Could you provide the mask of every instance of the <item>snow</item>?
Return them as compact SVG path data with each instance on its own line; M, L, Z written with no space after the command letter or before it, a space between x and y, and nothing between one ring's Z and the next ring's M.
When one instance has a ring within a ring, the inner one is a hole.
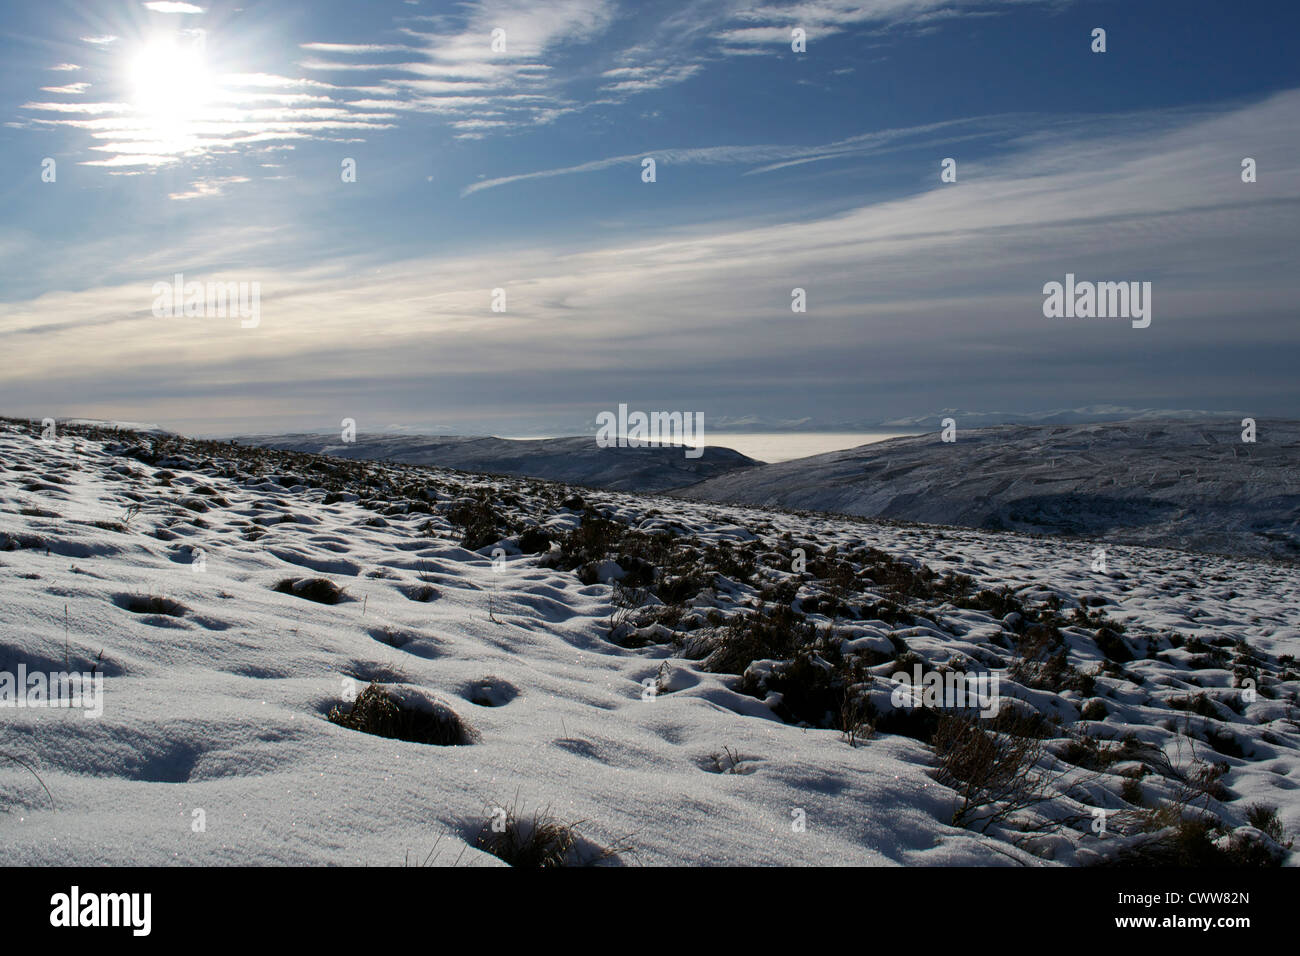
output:
M968 430L958 418L956 441L942 442L939 432L726 473L674 493L697 500L811 510L982 528L1080 536L1101 540L1300 561L1300 422L1258 420L1256 443L1243 443L1240 421L1139 421L1077 425L1018 425Z
M955 793L932 779L933 751L913 738L883 733L854 748L836 731L784 723L733 676L710 673L661 644L632 649L608 641L612 589L513 550L498 571L488 548L466 551L439 507L477 489L546 524L576 526L580 516L540 498L536 481L482 477L406 465L372 466L389 486L419 487L436 506L426 513L379 507L353 490L333 495L299 481L289 458L258 474L232 449L205 443L150 464L135 454L131 439L90 431L42 442L38 429L0 421L0 670L95 670L104 675L104 716L92 719L70 709L0 709L0 751L23 759L39 773L54 802L22 767L0 759L0 811L10 865L163 864L401 864L409 858L439 865L496 865L502 862L472 845L495 807L550 811L597 847L630 846L609 862L630 864L999 865L1047 862L1006 840L950 825ZM1246 640L1267 654L1297 653L1300 577L1286 566L1115 545L1108 576L1090 572L1090 551L1076 543L1003 534L802 516L585 489L586 502L635 525L678 524L705 542L771 544L787 531L798 541L870 545L987 583L1099 596L1111 617L1148 629ZM1284 694L1231 717L1253 756L1227 759L1235 800L1220 809L1235 826L1248 799L1273 802L1292 831L1300 826L1300 734ZM325 714L372 680L423 707L450 707L473 731L468 746L432 746L375 737L329 723ZM893 632L925 660L980 654L1002 626L988 614L945 606L906 629L871 620L841 621L856 648L880 650ZM1167 696L1188 693L1176 650L1171 663L1145 659L1130 665L1150 675L1143 689L1115 680L1110 727L1169 743ZM279 581L318 574L345 588L340 604L320 604L274 590ZM696 602L727 616L752 588L719 583ZM1052 844L1055 862L1077 862L1093 851L1085 828ZM1068 698L1020 687L1015 694L1043 709L1077 710ZM130 610L133 600L158 596L179 604L174 613ZM1198 677L1231 687L1227 671L1197 670ZM1099 657L1081 643L1070 655Z
M947 408L931 414L901 418L880 423L886 427L918 428L925 427L936 431L942 428L944 419L951 418L966 428L1016 424L1058 425L1128 421L1191 419L1199 421L1241 419L1245 413L1230 411L1216 411L1184 409L1144 409L1102 404L1070 409L1057 409L1026 413L977 411Z
M758 464L753 460L729 448L710 445L700 458L687 458L683 446L661 445L621 448L600 448L592 436L537 439L508 439L492 437L397 435L357 435L354 441L345 442L332 436L293 434L238 437L234 441L263 447L324 454L351 459L368 459L437 466L471 472L534 477L618 490L651 491L682 487L731 470Z

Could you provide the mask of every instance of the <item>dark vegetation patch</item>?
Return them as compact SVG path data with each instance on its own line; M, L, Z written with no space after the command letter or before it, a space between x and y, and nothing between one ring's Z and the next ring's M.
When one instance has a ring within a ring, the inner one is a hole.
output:
M1135 655L1121 635L1107 626L1096 629L1095 640L1099 649L1108 660L1119 663L1127 663L1135 660Z
M411 585L401 587L400 590L407 599L417 602L427 603L437 599L440 595L437 589L427 584Z
M329 605L334 605L346 600L345 591L327 579L319 577L303 577L301 578L284 578L275 585L274 590L318 603Z
M8 532L0 531L0 551L13 551L21 549L32 549L49 550L46 540L39 535L21 532Z
M816 629L787 605L760 608L752 613L736 615L716 632L713 649L703 663L704 670L720 673L741 674L756 660L790 659L797 650L812 642L816 636Z
M1013 639L1019 658L1009 670L1009 677L1028 687L1059 692L1071 689L1090 696L1095 686L1094 678L1075 669L1068 663L1068 651L1060 631L1054 624L1034 623Z
M1081 719L1089 721L1102 721L1106 719L1109 713L1108 709L1104 701L1099 698L1090 698L1081 709Z
M604 862L617 862L618 854L632 852L630 847L601 848L584 838L579 832L582 822L564 823L552 816L549 809L539 810L528 816L520 815L515 807L508 809L494 808L491 818L483 825L474 842L476 847L497 857L513 867L528 869L594 865Z
M127 533L128 529L126 525L121 522L105 520L92 520L87 523L91 526L104 530L111 531L117 533Z
M1243 834L1232 833L1226 841L1219 839L1231 832L1220 823L1211 819L1185 819L1103 861L1101 865L1112 867L1249 868L1280 866L1284 855L1272 841L1259 840Z
M496 507L490 498L485 494L478 497L457 502L444 513L448 521L462 532L460 545L473 552L494 543L511 534L511 523Z
M1278 811L1275 806L1259 803L1253 803L1246 808L1246 817L1249 824L1264 833L1275 842L1286 849L1291 849L1292 841L1287 839L1285 829L1278 815Z
M183 617L189 609L177 601L161 596L126 594L117 594L113 599L116 605L134 614L149 615L162 615L174 617Z
M330 721L340 726L381 737L431 745L448 746L465 745L472 742L471 732L456 713L444 705L436 703L429 709L405 705L384 691L381 685L372 683L363 690L348 709L335 706L327 716Z
M20 514L31 517L52 518L60 518L59 513L48 509L31 506L20 507Z
M550 549L551 539L546 531L538 527L529 527L520 534L518 543L520 551L525 554L531 554L544 553Z
M984 832L991 826L1007 822L1018 813L1034 807L1052 797L1051 775L1039 766L1046 749L1033 724L1023 728L1013 721L1001 732L984 727L979 720L966 715L944 714L939 717L933 740L937 764L935 778L956 791L958 802L953 812L952 824Z

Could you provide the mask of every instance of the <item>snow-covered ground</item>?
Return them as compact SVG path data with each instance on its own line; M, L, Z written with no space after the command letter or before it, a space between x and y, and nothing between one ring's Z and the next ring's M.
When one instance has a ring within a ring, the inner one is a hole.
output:
M1271 804L1290 833L1300 830L1296 652L1300 651L1300 574L1287 566L1138 547L1109 546L1102 573L1091 545L1001 533L789 514L613 492L580 491L529 479L481 478L416 466L370 464L91 429L70 429L46 442L38 426L0 421L0 672L92 671L103 676L102 717L67 709L0 708L0 751L31 767L0 758L0 820L9 864L499 864L474 844L498 807L578 824L578 858L617 849L607 864L986 864L1091 862L1165 833L1159 807L1214 816L1218 844L1278 846L1247 824L1248 804ZM890 674L916 663L1000 674L1004 712L1039 714L1043 751L1027 769L1044 780L1048 799L989 827L952 825L959 794L937 778L935 742L899 716ZM371 682L416 709L451 708L470 729L467 746L438 746L380 737L332 724L325 716ZM756 658L742 623L779 610L819 633L816 648ZM1058 606L1065 675L1027 679L1017 642L1044 626L1047 605ZM345 589L342 602L327 605L275 590L284 580L320 577ZM817 711L819 693L871 704L876 731ZM909 575L922 564L973 578L972 591Z
M991 529L1096 537L1112 541L1300 561L1300 421L1258 420L1253 442L1245 442L1239 418L1208 421L1150 420L1061 425L1010 425L972 429L958 418L953 442L943 442L941 430L796 460L729 472L675 493L700 500L845 513Z
M234 441L268 448L324 454L342 458L377 460L433 466L489 474L527 476L624 491L659 491L682 487L737 469L757 465L756 461L728 447L709 445L696 457L689 457L681 445L652 445L617 448L598 447L594 436L529 439L512 439L492 437L360 434L346 443L338 437L315 434L240 436Z

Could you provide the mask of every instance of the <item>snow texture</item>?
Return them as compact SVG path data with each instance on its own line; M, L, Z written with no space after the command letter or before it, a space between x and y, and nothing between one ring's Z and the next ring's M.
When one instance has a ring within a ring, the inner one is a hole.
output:
M865 578L833 617L808 609L821 586L786 563L794 544L824 554L878 548L908 565L960 572L990 589L1008 585L1027 603L1055 595L1068 607L1103 607L1110 620L1127 625L1125 676L1098 676L1105 721L1082 721L1082 696L1003 682L1003 693L1113 742L1131 732L1185 766L1194 752L1228 764L1214 813L1236 830L1251 801L1277 806L1283 825L1300 828L1296 675L1278 659L1300 647L1300 579L1290 567L1116 544L1108 553L1109 572L1090 570L1091 550L1075 542L708 505L654 496L584 491L522 479L474 477L422 466L372 465L144 435L68 428L41 440L39 425L0 421L0 671L93 670L104 677L103 715L96 719L70 709L0 708L0 825L9 864L500 864L474 845L495 807L579 824L580 852L617 851L605 864L1076 864L1096 857L1111 837L1099 837L1087 825L1086 811L1062 798L1050 812L1074 809L1086 820L1033 841L952 825L956 794L934 776L933 748L912 736L879 732L854 747L833 727L783 722L772 700L751 692L777 662L755 662L748 676L712 672L687 650L758 599L754 581L738 570L710 575L682 617L614 627L622 584L584 583L582 571L554 565L557 546L525 555L519 546L526 526L556 538L600 516L683 545L754 557L771 581L798 589L808 621L837 635L849 656L889 654L901 641L926 664L955 656L993 663L1015 618L934 601L909 607L910 623L887 623L866 612L878 585ZM432 746L358 732L325 719L351 692L374 683L426 712L453 710L472 732L465 746ZM1268 675L1269 696L1238 705L1233 673L1223 658L1175 645L1169 634L1215 646L1247 642ZM515 529L499 541L468 551L447 515L482 493ZM1170 703L1203 692L1239 755L1208 749L1206 717L1190 718ZM1071 665L1094 672L1106 661L1087 627L1065 629ZM276 588L322 576L343 590L331 605ZM1120 810L1119 776L1092 783L1094 803ZM1039 468L1026 450L1009 453L1008 471ZM1147 777L1150 798L1170 790L1165 778ZM610 640L638 628L644 641ZM1262 468L1267 444L1250 449Z
M942 442L940 431L729 473L677 492L692 499L880 517L987 529L1073 535L1103 540L1300 561L1300 422L1259 420L1256 443L1244 443L1238 422L1141 422L964 429L958 419L955 442Z

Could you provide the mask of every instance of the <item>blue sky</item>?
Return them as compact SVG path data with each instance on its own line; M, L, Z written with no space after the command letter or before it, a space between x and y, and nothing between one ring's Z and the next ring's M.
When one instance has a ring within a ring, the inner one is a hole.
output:
M350 416L362 426L507 433L577 431L616 405L705 412L706 420L873 422L951 407L1014 412L1093 404L1218 409L1300 417L1295 255L1300 234L1300 66L1288 42L1300 24L1294 3L898 0L785 4L611 2L99 2L5 6L0 91L4 218L0 223L0 330L7 358L0 395L3 413L147 420L198 433L330 428ZM1044 318L1042 286L1071 272L1094 281L1152 281L1153 324ZM260 282L261 322L154 316L152 286L180 271L189 280ZM1258 182L1241 182L1242 157L1258 161ZM792 288L806 289L808 312L791 313ZM957 182L939 181L943 158L957 159ZM1090 51L1092 28L1107 30L1105 54ZM806 52L791 51L791 28L806 30ZM656 159L656 182L642 182L642 158ZM506 289L506 312L492 312L492 289ZM356 160L356 182L341 181L341 162ZM44 159L56 161L55 182L41 180Z

